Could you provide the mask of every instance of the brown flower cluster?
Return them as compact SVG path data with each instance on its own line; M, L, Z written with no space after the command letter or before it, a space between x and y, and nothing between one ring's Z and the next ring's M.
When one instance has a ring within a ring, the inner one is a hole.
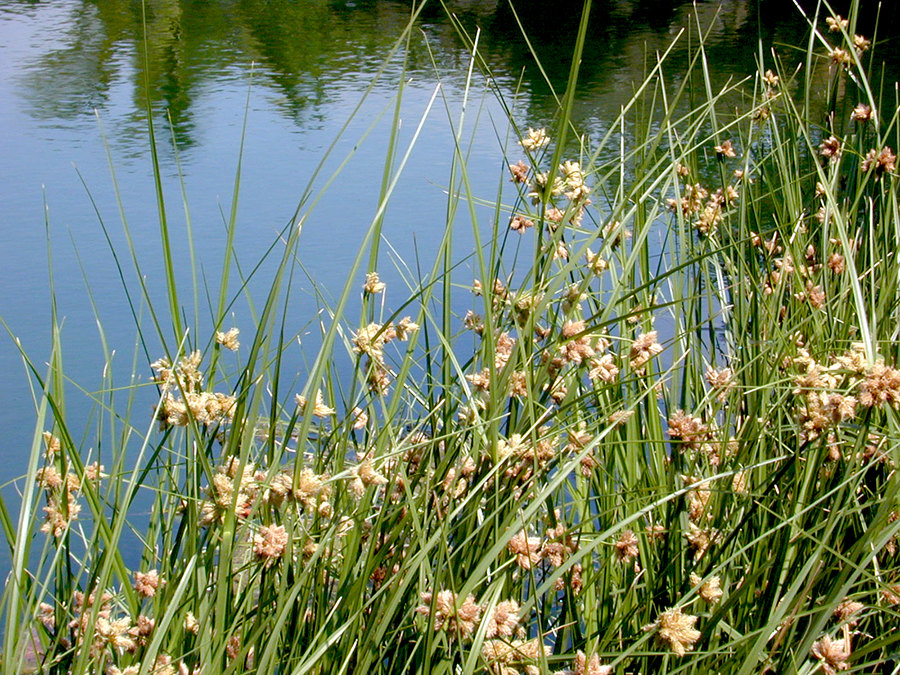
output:
M840 424L852 421L856 416L858 406L877 409L885 407L900 408L900 370L886 364L880 358L871 364L867 362L863 345L856 343L841 355L825 357L824 362L812 357L806 349L801 348L792 363L798 372L794 377L794 393L800 400L794 411L794 415L800 426L801 440L811 441L831 431Z
M405 341L419 329L419 325L412 321L410 317L405 317L395 324L391 323L383 324L371 323L364 327L354 334L352 340L354 353L365 355L367 359L366 365L367 381L371 390L378 393L385 393L390 385L391 379L390 369L386 366L384 351L385 345L394 340Z
M543 645L539 639L535 638L530 640L518 639L512 641L499 639L486 640L482 648L482 657L486 664L488 672L497 675L541 675L540 658L551 653L550 647Z
M36 471L35 480L44 491L47 504L43 509L46 515L40 530L58 539L62 536L81 511L81 505L77 502L83 486L81 478L75 473L67 469L64 477L61 472L62 464L60 439L45 431L43 437L45 445L45 465ZM83 477L86 482L96 485L102 476L104 467L96 462L84 466Z
M69 601L58 608L64 616L71 617L63 627L57 627L55 619L56 609L47 603L41 603L38 619L49 634L58 640L64 649L72 649L75 654L80 654L86 647L90 656L101 668L104 663L110 664L110 673L118 670L111 664L124 653L135 654L139 648L146 645L155 627L155 620L141 613L134 619L121 611L113 605L114 594L107 592L102 593L92 592L87 594L76 590Z
M896 156L890 147L885 146L880 151L873 149L868 152L861 166L861 170L865 173L873 172L876 180L878 180L885 174L891 174L896 172Z
M811 650L811 654L820 662L822 670L826 675L835 675L839 671L848 669L849 665L847 661L850 655L848 646L842 642L832 640L827 634L814 643Z
M457 638L470 638L485 614L485 636L487 640L499 639L506 640L520 633L520 608L517 602L510 600L498 602L487 615L486 607L477 603L471 594L461 601L457 594L449 590L441 590L436 594L425 592L420 594L421 604L415 609L415 613L424 616L431 617L433 627L435 631L445 630L450 636Z
M736 203L741 195L738 188L743 178L743 172L735 173L735 183L727 185L724 190L720 188L711 194L701 184L688 182L689 172L676 170L676 175L686 181L681 187L681 199L667 198L667 205L672 212L680 212L685 219L693 219L694 228L703 236L711 236L716 232L728 207ZM730 139L714 147L718 159L734 158L736 154Z
M557 512L557 525L547 529L543 538L534 535L530 535L524 530L517 533L509 542L507 546L509 552L515 555L518 566L527 570L545 562L552 568L561 567L566 561L578 548L578 543L568 530L567 526L559 520L559 516ZM557 590L563 590L568 586L576 593L580 591L582 584L582 565L575 563L568 571L568 581L565 576L558 578L556 585Z
M629 355L631 368L638 374L643 374L644 366L654 357L663 351L663 347L657 341L657 331L653 331L640 334L633 342L631 346Z
M286 503L295 505L300 513L317 513L323 517L331 517L333 510L330 500L331 488L328 475L318 475L308 468L300 469L295 486L293 471L283 471L271 474L250 464L245 464L239 475L240 462L234 457L224 465L217 468L211 484L205 488L207 498L200 503L199 525L206 527L222 522L226 513L233 512L240 520L249 517L258 503L279 509Z
M547 435L546 430L541 430L540 434L534 439L527 438L519 434L514 434L507 439L499 439L497 453L500 464L505 466L504 474L507 478L514 479L521 483L527 483L536 473L541 474L545 473L550 463L557 455L558 444L555 438Z
M680 607L675 607L662 613L654 623L644 627L645 631L655 631L658 642L669 649L678 656L683 656L689 651L693 650L694 644L699 640L701 633L694 628L698 617L683 613Z
M161 430L173 426L187 426L192 420L204 426L230 423L234 419L235 397L228 394L202 391L203 375L200 369L203 354L198 350L171 364L167 358L162 358L150 365L157 372L154 380L160 387L162 399L160 403L157 416Z
M572 668L555 672L554 675L612 675L614 669L610 666L601 665L599 655L593 654L589 659L585 653L579 650L573 663Z

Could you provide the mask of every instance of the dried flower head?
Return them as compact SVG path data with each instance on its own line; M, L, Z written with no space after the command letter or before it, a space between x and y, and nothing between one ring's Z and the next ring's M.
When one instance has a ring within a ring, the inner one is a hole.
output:
M591 338L590 334L585 334L586 331L584 322L579 320L566 322L562 329L562 337L566 340L559 345L559 350L564 361L579 364L593 357L595 352L591 345Z
M44 431L42 435L45 445L46 455L49 459L59 453L61 446L61 440L48 431Z
M611 354L605 354L597 358L592 359L590 363L589 377L592 382L600 381L606 383L613 383L619 374L619 369L616 363L615 357Z
M536 130L529 128L526 138L524 138L520 141L520 145L527 151L533 151L541 148L549 144L550 139L543 128Z
M839 32L843 29L846 29L849 23L848 19L844 19L839 14L832 17L826 17L826 23L830 32Z
M620 535L614 545L617 562L626 563L639 556L638 542L637 538L632 530L625 530Z
M317 390L316 394L315 403L313 407L312 413L315 417L324 418L335 414L335 410L325 404L321 391ZM300 413L305 415L308 411L308 402L307 398L301 395L296 395L296 403L299 409Z
M600 664L600 660L598 654L593 654L589 659L580 649L577 653L571 669L560 671L556 671L553 675L611 675L614 671L613 667L608 665L605 666Z
M830 63L836 66L845 66L852 63L853 57L846 49L840 48L835 48L830 51L829 55Z
M880 360L867 370L864 380L860 383L858 400L860 404L866 407L876 407L881 408L886 404L890 405L895 408L900 407L900 370L886 365Z
M700 637L701 633L693 627L699 617L684 614L678 606L661 614L655 623L645 627L644 630L655 630L658 641L679 656L684 656L687 651L691 651L694 645Z
M846 623L851 626L855 626L860 618L856 615L866 606L862 603L848 599L843 601L834 609L834 616L842 623Z
M885 146L880 152L873 149L868 152L861 166L862 172L867 172L874 170L876 181L885 173L893 173L896 169L896 157L891 148Z
M254 535L254 552L258 560L264 561L267 566L274 564L275 560L283 555L286 546L289 540L289 536L283 526L279 525L261 526L257 534Z
M130 651L135 649L136 645L134 640L128 632L131 627L131 623L130 619L126 618L111 620L101 616L96 620L95 627L95 637L98 643L95 647L109 646L114 651L121 653L125 651Z
M526 531L522 530L510 539L507 550L516 555L516 559L519 566L524 569L531 569L534 564L540 561L542 544L540 537L534 536L528 536Z
M518 615L520 607L516 601L512 600L498 602L487 621L485 639L491 639L497 637L509 638L513 636L518 627L520 618Z
M523 234L528 229L534 227L534 222L526 217L516 214L510 221L509 227L513 231Z
M366 274L366 280L363 286L364 293L371 295L381 293L386 288L386 284L380 281L379 274L376 272L370 272Z
M717 369L711 366L706 369L705 377L708 383L716 393L717 399L721 402L725 401L729 392L735 385L733 378L733 372L731 368Z
M158 571L154 569L145 573L135 572L135 577L134 588L142 597L151 597L155 596L157 590L167 582L159 577Z
M63 485L63 481L58 469L53 465L49 465L40 469L36 472L35 479L36 483L44 489L50 491L57 490Z
M692 572L689 577L691 585L696 587L699 586L698 593L701 598L709 605L713 605L717 604L724 594L720 586L721 581L719 576L715 576L711 577L706 581L702 583L702 578L697 574Z
M200 627L199 622L196 617L191 611L187 611L185 617L183 625L185 631L191 633L195 635L199 634Z
M488 671L500 675L541 675L541 670L538 664L541 654L550 655L550 647L542 645L539 638L529 640L510 640L500 639L486 640L483 645L481 655L488 665Z
M407 341L409 337L418 331L420 327L417 323L413 322L408 316L401 319L394 328L396 338L401 341Z
M648 333L639 335L632 344L630 352L630 361L632 369L639 371L655 356L662 352L663 348L660 344L656 342L657 336L657 331L652 331Z
M609 221L602 229L602 233L604 238L608 243L611 248L616 248L625 241L631 238L632 234L631 230L624 226L618 221Z
M521 159L514 165L510 164L509 169L512 175L511 180L516 183L528 184L528 180L529 166L525 164Z
M837 162L841 154L841 141L832 135L821 142L819 148L819 152L821 156L833 162Z
M868 105L860 102L854 109L851 114L851 121L867 122L871 120L873 113L873 109Z
M234 327L226 332L216 332L216 342L227 349L236 352L240 346L240 343L237 338L240 332L238 328Z
M849 664L846 662L849 657L849 651L843 643L838 641L833 641L827 634L814 643L811 650L812 655L820 661L823 672L827 675L836 675L837 671L849 669Z
M736 154L731 140L726 140L720 145L716 145L714 149L719 159L730 158L735 158Z
M366 427L369 418L367 413L359 407L354 407L351 411L349 417L352 422L352 429L358 430Z
M475 601L473 595L468 595L460 605L457 594L448 590L441 590L434 596L431 592L422 593L420 597L422 604L416 608L415 613L426 616L433 615L434 630L438 631L444 629L453 637L467 637L472 634L479 621L482 609Z

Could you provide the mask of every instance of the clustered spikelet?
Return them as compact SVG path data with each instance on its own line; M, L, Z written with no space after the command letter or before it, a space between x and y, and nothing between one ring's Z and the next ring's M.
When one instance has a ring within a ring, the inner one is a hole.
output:
M716 153L719 158L735 158L736 154L731 140L726 140L720 145L716 145L714 149Z
M307 398L301 395L297 395L295 399L297 405L300 413L304 415L311 412L314 417L323 418L334 415L336 411L324 403L324 399L321 390L316 390L315 401L311 411L309 410L309 406Z
M534 151L543 147L550 143L550 139L543 128L536 130L529 128L528 131L527 136L520 141L520 145L527 151Z
M824 158L834 163L840 159L841 153L841 142L839 139L832 135L822 141L819 147L819 154Z
M231 351L235 352L240 348L240 343L237 338L240 332L238 328L234 327L226 332L216 332L216 342Z
M366 294L372 295L381 293L386 288L386 284L380 281L379 274L376 272L368 272L366 275L366 280L363 286L363 289Z
M565 341L560 344L559 349L565 362L580 364L594 356L595 352L591 345L592 339L589 333L586 333L585 325L583 321L569 321L563 326L562 335Z
M698 594L707 604L712 605L717 604L724 594L721 588L721 581L719 576L712 576L704 582L700 575L692 572L689 577L691 585L698 588Z
M359 457L357 465L351 469L351 482L349 486L350 491L357 499L361 498L369 486L379 486L388 484L388 479L376 470L371 456L367 454Z
M838 426L856 419L858 407L879 409L889 406L893 408L900 408L900 370L888 365L880 358L871 364L867 362L865 350L861 344L854 344L842 354L828 356L819 360L811 356L805 348L801 348L797 356L788 360L788 367L793 366L798 370L793 378L794 386L793 394L799 399L794 409L794 416L800 427L801 440L810 441L826 435L830 437Z
M167 358L162 358L150 365L156 372L155 382L160 386L162 399L160 403L157 416L161 429L176 426L187 426L192 420L204 426L227 424L233 421L236 400L233 395L216 392L202 391L203 375L199 368L202 358L201 351L194 351L172 365Z
M814 643L811 650L811 654L820 661L822 671L827 675L835 675L839 671L848 669L849 665L847 661L849 657L849 649L841 642L832 640L827 634Z
M485 639L502 638L510 638L518 632L520 617L519 618L520 606L515 600L507 600L497 603L488 618L485 633Z
M671 439L679 441L682 448L689 450L699 450L714 437L711 428L699 418L678 409L668 420L668 433Z
M724 402L727 398L729 392L735 385L733 378L733 372L731 368L727 368L717 369L710 365L706 371L705 378L715 393L717 398L720 402Z
M509 551L515 555L517 563L522 569L530 569L541 560L542 556L541 554L542 542L541 538L536 536L529 536L524 529L511 538L508 544Z
M854 109L851 114L851 120L861 122L867 122L871 120L873 115L873 109L868 105L860 102Z
M444 630L453 637L467 638L471 636L478 624L482 611L482 607L476 603L474 597L470 594L460 604L457 594L449 590L442 590L435 595L430 592L421 593L420 597L422 604L416 608L415 613L426 616L432 616L434 631Z
M595 652L589 659L585 653L579 650L573 663L572 668L555 672L554 675L611 675L614 671L613 666L601 665L599 657Z
M258 560L264 561L267 566L271 566L279 558L283 555L286 546L290 538L283 525L274 525L270 526L262 526L254 537L254 553Z
M829 55L829 61L832 66L845 67L852 63L853 57L849 51L841 47L837 47L830 50Z
M900 370L885 364L879 360L865 374L863 381L859 384L859 403L866 407L876 407L881 408L888 404L894 408L900 407Z
M661 644L669 649L675 654L682 657L689 651L693 650L694 645L700 637L701 633L694 628L698 617L683 613L679 606L666 611L659 616L656 622L645 627L645 630L651 630L655 631L657 639Z
M863 603L847 599L840 603L834 610L834 615L842 624L845 623L850 626L855 626L858 622L859 618L858 614L866 607Z
M526 230L534 227L534 222L531 220L521 215L516 215L510 220L509 229L521 234L525 232Z
M661 353L663 350L662 346L657 342L657 331L653 331L639 335L634 341L631 346L630 353L630 362L632 369L638 372L642 371L643 367L655 356Z
M48 431L44 431L42 435L45 445L45 453L47 458L50 459L59 454L61 446L61 440Z
M331 488L328 475L317 475L309 468L303 468L298 474L295 486L293 473L288 471L274 472L270 475L250 464L244 466L242 473L238 473L239 462L235 459L217 468L210 485L205 488L207 498L200 503L199 524L204 527L223 522L225 514L233 511L238 518L243 519L248 517L260 499L266 504L279 508L286 502L297 506L301 513L317 513L324 517L329 517L332 511L330 500Z
M514 434L508 439L499 439L497 452L500 462L506 464L505 476L523 483L529 480L536 472L543 473L549 464L557 455L557 439L541 436L534 440L528 439L519 434Z
M842 29L846 29L849 24L849 20L841 17L842 15L838 14L833 17L826 17L826 23L830 32L840 33Z
M566 188L565 197L573 202L585 203L590 192L590 188L585 184L585 176L581 166L578 162L567 161L558 167Z
M861 170L866 173L873 171L877 181L885 174L895 173L896 169L896 156L891 148L886 146L879 151L873 149L868 152L861 166Z
M44 491L47 505L43 509L46 516L39 530L58 539L66 532L72 522L77 518L82 508L77 500L83 485L77 474L69 471L63 476L56 464L60 446L57 439L45 431L46 456L47 464L35 472L35 481ZM88 482L96 484L104 468L96 462L84 467L84 477Z
M538 638L529 640L516 639L511 641L503 639L486 640L482 647L482 657L486 663L488 672L498 675L541 675L540 660L542 655L549 655L551 651L549 646L543 645Z
M620 371L616 362L615 357L611 354L605 354L590 361L590 369L588 375L591 380L596 382L611 383L615 381L618 376Z
M528 180L529 166L525 164L521 159L515 165L511 164L508 166L512 176L511 180L516 183L528 184Z
M352 340L354 353L367 356L367 379L371 390L380 393L386 393L391 380L390 371L385 362L384 346L394 340L406 341L419 329L419 325L412 321L410 317L405 317L397 323L378 324L374 322L369 324L354 334Z
M153 597L161 586L165 584L165 580L160 578L157 570L153 569L145 573L135 572L135 576L134 587L138 594L144 597Z
M616 558L620 563L626 563L638 557L639 553L637 538L632 530L624 530L614 545Z

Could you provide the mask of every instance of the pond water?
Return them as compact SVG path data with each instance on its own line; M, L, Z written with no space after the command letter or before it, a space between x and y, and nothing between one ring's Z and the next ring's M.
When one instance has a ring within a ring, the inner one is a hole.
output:
M338 295L376 208L398 83L406 82L400 108L402 148L423 118L422 130L387 210L384 233L399 260L429 266L443 230L455 124L460 116L470 58L464 43L438 3L425 7L404 55L390 56L394 42L408 21L411 3L382 0L146 0L0 0L0 237L0 264L6 279L0 299L0 315L41 370L49 352L48 222L67 376L90 391L100 386L103 358L91 297L96 305L120 373L129 373L135 349L135 326L100 220L106 223L114 247L127 251L109 161L115 168L119 196L150 291L162 301L163 268L146 114L148 100L153 111L179 272L189 290L190 270L177 159L182 173L202 275L213 284L218 277L242 139L244 146L235 242L243 265L255 263L292 217L308 184L324 185L313 173L338 136L321 176L328 177L352 150L356 154L304 223L300 254L307 278L295 278L293 292L298 331L314 318L318 309L313 284ZM686 27L710 27L707 48L714 88L755 73L760 40L785 52L802 43L807 24L791 3L769 0L728 0L718 3L651 0L595 2L573 118L586 134L603 133L643 78L647 65ZM466 30L480 29L479 49L520 126L545 126L555 110L553 88L563 91L581 2L523 3L520 18L547 73L536 67L506 0L459 0L449 4ZM504 178L508 120L493 91L475 75L463 135L475 190L490 200ZM0 339L0 363L9 396L0 411L0 485L22 474L33 431L34 404L19 354L11 338ZM691 40L683 37L672 54L670 70L675 83L691 52ZM474 248L471 226L463 223L454 239L459 259ZM382 275L391 286L401 279L384 246ZM237 308L236 324L251 332L245 308ZM492 211L485 207L477 212L488 227ZM136 289L135 276L125 260L127 281Z

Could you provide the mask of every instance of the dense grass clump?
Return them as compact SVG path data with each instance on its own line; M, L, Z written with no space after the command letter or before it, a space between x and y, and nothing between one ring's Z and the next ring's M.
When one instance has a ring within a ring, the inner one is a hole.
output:
M490 239L474 224L478 247L466 268L450 257L451 226L433 268L411 282L407 301L388 307L377 267L381 219L402 160L389 162L380 206L346 288L327 315L304 387L286 392L281 368L297 328L287 310L288 281L296 266L304 204L272 251L282 253L267 297L255 299L255 325L233 329L228 318L230 249L219 291L207 292L215 325L208 336L186 328L173 277L169 278L170 325L156 322L159 353L137 361L129 388L109 381L96 397L98 430L115 447L102 467L85 451L100 442L73 439L63 403L64 377L57 343L46 377L34 370L42 394L17 523L2 510L14 564L3 595L3 673L473 673L778 673L897 672L900 635L898 532L900 228L896 167L897 102L869 86L874 45L853 30L857 6L847 20L825 11L812 18L803 69L761 55L759 76L685 105L685 89L666 88L663 54L607 136L589 141L569 121L586 21L577 37L571 80L554 123L519 133L507 150ZM458 226L481 196L470 187L462 149L449 181L447 224ZM140 378L151 376L158 395L154 415L134 404ZM707 73L702 41L683 83ZM154 317L162 317L143 287L129 295ZM139 564L119 550L126 537L139 541ZM147 491L153 495L149 517L134 506ZM353 296L362 298L359 319L345 315ZM459 308L459 287L471 288L469 307ZM482 64L473 45L472 78ZM363 290L352 279L366 270Z

